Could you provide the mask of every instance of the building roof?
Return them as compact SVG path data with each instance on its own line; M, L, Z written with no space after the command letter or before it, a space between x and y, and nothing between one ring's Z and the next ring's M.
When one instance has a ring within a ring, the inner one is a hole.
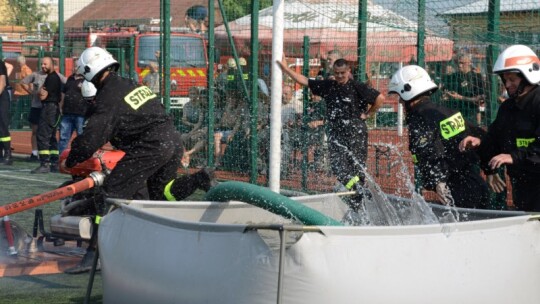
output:
M116 1L104 0L95 0L83 9L65 21L65 28L82 27L85 20L107 20L130 19L160 19L160 1L144 0L130 0L129 2L121 0ZM207 6L208 0L170 0L170 14L172 18L170 26L177 27L185 26L184 20L187 9L195 5L202 5ZM216 25L221 19L220 15L216 12Z
M527 11L540 10L540 1L522 0L500 0L500 12ZM453 9L449 10L440 14L441 15L453 15L476 14L488 13L488 4L489 0L481 0Z

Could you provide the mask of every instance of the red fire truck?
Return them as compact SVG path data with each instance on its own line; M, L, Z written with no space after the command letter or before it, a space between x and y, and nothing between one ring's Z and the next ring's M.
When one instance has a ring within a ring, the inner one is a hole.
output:
M97 46L105 48L121 63L120 73L125 76L132 77L140 83L149 72L149 64L153 61L157 62L157 53L160 49L160 39L159 26L146 25L130 26L128 20L115 20L115 24L111 26L100 25L89 21L85 22L85 30L72 31L65 34L66 57L77 57L86 47ZM186 28L171 28L170 45L170 50L171 108L181 108L188 100L188 92L190 87L197 86L207 87L208 62L205 39L202 35L192 32Z

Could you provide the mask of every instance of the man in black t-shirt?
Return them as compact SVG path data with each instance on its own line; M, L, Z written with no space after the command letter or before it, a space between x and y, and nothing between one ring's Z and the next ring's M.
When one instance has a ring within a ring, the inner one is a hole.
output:
M38 125L37 138L38 153L40 162L40 166L30 172L32 173L48 173L51 171L58 171L58 143L56 137L56 131L59 123L60 115L59 103L61 99L62 82L59 76L54 69L54 63L52 57L44 57L42 61L42 69L47 75L44 83L39 92L39 96L42 103L42 109Z
M365 170L365 163L367 159L368 137L368 130L365 120L374 114L384 101L384 96L376 90L350 78L351 69L347 61L343 59L337 59L333 66L334 79L318 80L309 79L289 68L285 60L277 62L281 69L295 81L304 86L308 86L314 94L324 98L326 105L325 123L327 123L328 141L332 170L339 182L343 184L348 190L354 189L359 190L364 183ZM351 209L358 211L362 197L358 195L351 200Z
M62 91L62 95L60 105L62 116L60 124L60 129L59 152L60 154L66 149L74 131L79 135L82 134L83 130L84 117L87 110L87 103L83 98L81 91L82 84L84 79L81 75L73 74L68 78Z

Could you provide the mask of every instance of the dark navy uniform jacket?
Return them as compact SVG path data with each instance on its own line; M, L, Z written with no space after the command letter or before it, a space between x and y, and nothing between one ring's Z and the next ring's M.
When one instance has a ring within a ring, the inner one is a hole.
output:
M496 119L490 126L486 135L482 138L482 142L480 148L480 154L482 162L482 167L487 174L491 171L487 165L491 158L499 154L508 154L512 155L513 165L507 165L507 173L512 177L527 177L540 178L540 87L536 86L534 89L522 98L510 98L503 102L498 111Z
M145 86L138 86L130 80L111 73L104 81L96 96L96 101L87 118L83 134L75 138L71 146L71 152L66 161L66 166L71 167L91 157L98 149L109 141L115 147L124 151L127 155L130 151L146 149L149 154L152 150L158 151L164 147L174 146L170 142L176 132L172 119L166 112L158 96Z
M459 151L459 142L468 135L479 136L485 132L479 128L474 126L466 121L460 112L432 103L427 97L411 109L407 111L407 118L409 137L409 148L413 157L413 161L417 164L423 177L424 187L429 190L433 190L438 183L443 182L447 182L447 178L453 173L463 172L470 169L471 165L479 161L477 156L473 151L464 153Z

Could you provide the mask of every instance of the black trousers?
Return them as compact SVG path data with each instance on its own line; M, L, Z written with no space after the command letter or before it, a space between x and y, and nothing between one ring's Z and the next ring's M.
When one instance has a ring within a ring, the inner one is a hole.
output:
M540 177L511 177L513 203L517 210L532 212L540 212Z
M364 171L367 158L368 144L368 131L366 123L360 119L352 121L351 126L343 127L338 130L335 128L329 130L328 146L332 170L338 181L344 185L348 183L351 178L358 176L363 181L365 176Z
M163 190L167 184L176 177L177 170L180 166L183 149L179 133L172 128L161 128L154 130L143 136L149 140L146 141L142 140L138 143L133 143L129 149L122 149L126 154L117 164L105 181L103 189L108 197L127 199L145 199L145 188L147 187L149 198L153 200L164 200Z
M38 125L37 136L37 144L39 157L42 164L52 161L54 162L58 160L58 144L56 134L60 119L60 111L58 103L54 102L43 102L41 113Z
M475 172L471 170L461 170L458 172L451 172L446 183L450 189L454 202L457 207L468 208L472 208L489 209L490 197L488 185L478 172Z
M332 170L338 181L343 185L347 185L352 178L358 177L359 181L353 186L352 190L359 190L364 185L368 146L368 131L367 126L364 121L358 119L353 121L347 126L342 126L338 129L332 127L329 129L328 146L330 162ZM363 192L358 191L358 193L349 197L347 203L352 210L356 212L360 211L364 196Z
M10 137L9 127L10 119L10 97L7 89L5 89L0 95L0 139L6 138Z

